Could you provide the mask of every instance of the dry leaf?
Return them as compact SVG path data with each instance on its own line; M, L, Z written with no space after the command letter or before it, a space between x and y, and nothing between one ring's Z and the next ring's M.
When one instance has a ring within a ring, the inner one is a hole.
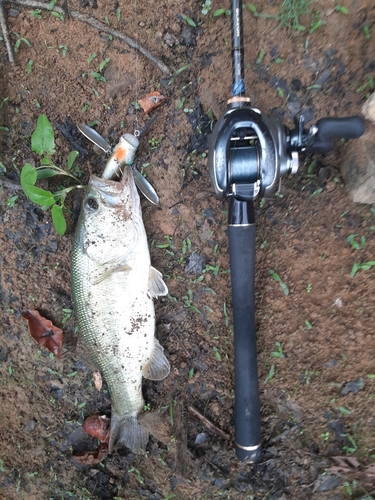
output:
M151 92L141 99L138 100L139 105L140 105L145 113L145 114L149 114L153 109L157 107L164 102L167 98L159 93L158 91L154 91L152 92Z
M83 465L94 465L99 463L103 461L107 457L108 453L108 444L102 442L100 446L97 450L92 451L88 451L84 453L72 455L73 460Z
M45 347L58 358L60 358L62 343L63 331L59 328L53 325L51 321L45 318L36 310L26 310L22 315L28 322L29 330L31 335L40 346Z
M93 371L93 376L95 388L100 392L102 388L102 377L100 371Z
M374 486L375 484L375 465L370 465L365 471L364 476L364 480L366 484L370 486Z
M104 415L95 414L86 418L83 424L83 430L88 434L99 439L103 443L108 443L110 435L110 425L111 419Z

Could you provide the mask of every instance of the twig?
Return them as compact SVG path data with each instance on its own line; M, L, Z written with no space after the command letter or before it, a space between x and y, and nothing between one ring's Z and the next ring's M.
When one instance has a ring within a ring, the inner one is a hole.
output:
M200 419L205 424L207 428L218 435L222 438L226 440L230 440L230 436L220 429L218 428L205 417L197 410L193 407L192 406L188 406L188 410L194 415Z
M13 65L15 61L14 58L13 50L11 45L5 17L3 5L3 0L0 0L0 23L8 55L9 62Z
M155 57L147 50L130 37L108 27L90 15L82 14L76 11L69 11L70 17L78 20L87 24L103 32L110 34L114 37L123 41L128 45L141 53L158 67L161 71L167 75L171 75L171 71L165 64ZM49 4L32 0L6 0L9 2L18 5L26 6L32 8L53 11L63 15L66 14L62 8L55 6L51 9ZM0 0L1 3L4 0Z

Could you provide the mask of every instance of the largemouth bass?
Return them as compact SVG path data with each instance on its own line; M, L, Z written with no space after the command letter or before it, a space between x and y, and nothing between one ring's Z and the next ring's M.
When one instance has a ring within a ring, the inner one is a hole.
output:
M170 366L161 346L154 335L155 319L153 298L169 293L160 272L151 266L150 257L142 216L139 197L130 168L125 168L121 181L106 180L92 176L86 189L74 239L71 263L72 296L80 333L85 348L92 361L103 374L111 395L112 408L109 452L118 447L127 447L137 454L146 448L149 434L138 422L137 417L144 407L142 392L142 377L153 380L162 380L170 373Z

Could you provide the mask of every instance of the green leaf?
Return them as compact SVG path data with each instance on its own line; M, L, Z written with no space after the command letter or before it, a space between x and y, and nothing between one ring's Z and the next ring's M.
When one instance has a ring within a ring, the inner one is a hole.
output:
M256 64L260 64L262 61L265 54L265 51L263 50L261 50L256 61Z
M31 73L33 62L33 60L29 60L26 67L26 73L29 74Z
M88 64L97 56L96 53L92 53L89 57L87 61L88 63Z
M56 170L44 168L42 169L38 169L37 172L37 179L44 179L52 177L59 174Z
M102 71L106 65L110 62L110 58L107 58L101 62L99 66L99 71L102 72Z
M79 153L77 152L79 151L74 150L69 154L68 159L67 166L69 170L71 169L75 160Z
M268 374L264 382L264 384L266 383L274 377L275 373L275 366L273 363Z
M23 189L27 197L33 202L45 208L49 207L55 203L55 199L52 193L43 189L37 187L33 185L26 184Z
M289 295L289 291L288 287L284 282L280 282L280 285L285 295L287 296Z
M222 15L225 14L226 10L227 9L222 8L217 10L213 13L214 18L215 17L217 17Z
M219 361L221 361L221 356L217 348L216 347L212 348L214 349L216 359Z
M51 154L55 153L54 133L52 126L48 119L46 115L43 114L38 117L37 126L31 138L32 150L41 156L45 153Z
M257 16L259 15L256 8L253 4L249 3L248 2L248 6L250 10L254 15L255 17L259 17Z
M66 230L66 221L64 216L62 207L59 205L54 204L52 208L52 219L56 230L59 235L62 236L65 234Z
M103 77L100 73L94 72L90 72L91 77L92 76L99 81L101 81L105 83L106 81L105 77Z
M181 14L181 16L190 26L195 27L196 27L196 23L189 17L183 14Z
M25 191L25 187L35 184L37 179L37 172L36 168L27 163L28 164L25 164L21 171L20 180L21 186L24 191Z
M271 270L269 270L269 272L272 278L273 279L277 282L281 282L281 278L280 277L275 271Z
M46 156L42 158L40 162L42 164L40 165L47 166L51 166L52 164L51 159L47 156Z

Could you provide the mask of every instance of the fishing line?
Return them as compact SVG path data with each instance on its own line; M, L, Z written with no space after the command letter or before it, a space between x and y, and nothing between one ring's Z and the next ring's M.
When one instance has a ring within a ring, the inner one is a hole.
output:
M136 76L135 95L135 123L134 136L137 137L140 135L138 120L138 69L139 59L138 52L137 50L135 51L136 57L135 72ZM134 17L136 29L135 38L137 45L138 43L138 32L139 28L137 20L137 0L134 0Z

